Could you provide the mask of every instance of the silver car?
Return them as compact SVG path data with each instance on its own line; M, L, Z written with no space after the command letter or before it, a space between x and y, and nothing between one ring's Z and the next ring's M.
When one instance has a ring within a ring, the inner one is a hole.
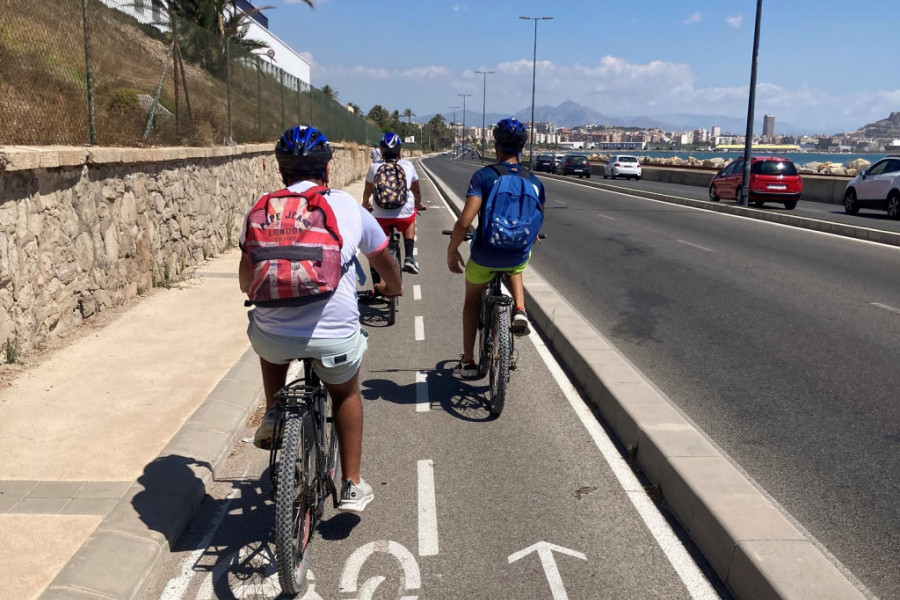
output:
M866 208L886 210L888 217L895 219L900 219L900 156L889 156L878 161L869 168L862 171L847 183L844 194L843 201L846 214L856 215L861 208Z
M640 180L642 176L642 167L637 157L630 155L613 155L605 166L603 173L604 178L612 177L614 180L618 177L634 178L636 180Z

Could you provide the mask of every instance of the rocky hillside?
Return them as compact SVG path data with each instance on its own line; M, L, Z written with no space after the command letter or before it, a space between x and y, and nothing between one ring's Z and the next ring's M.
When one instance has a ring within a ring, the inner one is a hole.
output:
M874 138L900 138L900 112L892 112L889 117L863 126L859 131L867 137Z

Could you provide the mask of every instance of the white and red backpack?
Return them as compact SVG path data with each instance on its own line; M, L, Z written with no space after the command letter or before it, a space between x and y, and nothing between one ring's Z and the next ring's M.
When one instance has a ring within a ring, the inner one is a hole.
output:
M243 248L249 255L253 270L252 279L248 293L249 302L257 306L266 307L298 306L330 297L337 289L345 269L341 259L342 240L336 218L325 196L331 191L328 187L316 186L300 193L285 189L262 196L248 213L246 235Z

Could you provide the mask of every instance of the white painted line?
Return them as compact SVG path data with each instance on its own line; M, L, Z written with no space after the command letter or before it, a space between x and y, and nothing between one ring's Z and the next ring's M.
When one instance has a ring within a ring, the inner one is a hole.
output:
M415 341L422 341L425 339L424 328L424 316L415 316Z
M616 219L610 216L600 213L598 213L598 216L608 220L615 221Z
M419 556L435 556L439 553L436 507L436 500L434 478L434 466L432 460L418 460L418 514Z
M430 411L430 403L428 395L427 372L419 371L416 375L416 408L417 412L426 412Z
M900 314L900 309L893 307L892 306L879 303L872 303L872 305L886 310Z
M413 286L413 299L416 300L421 300L421 286L417 284Z
M417 256L419 248L416 246L414 246L413 252L413 256Z
M709 252L713 252L713 250L709 248L683 240L678 239L677 242L698 249Z
M363 564L376 552L391 555L398 561L403 571L403 579L404 591L418 590L421 586L421 573L417 562L411 552L399 543L389 540L378 540L368 543L354 551L345 563L344 569L341 575L339 593L354 593L361 589L358 580Z
M714 591L705 577L643 488L635 475L621 456L592 413L553 357L548 348L538 336L531 334L530 339L574 411L591 437L644 522L691 595L695 599L714 599L720 597Z

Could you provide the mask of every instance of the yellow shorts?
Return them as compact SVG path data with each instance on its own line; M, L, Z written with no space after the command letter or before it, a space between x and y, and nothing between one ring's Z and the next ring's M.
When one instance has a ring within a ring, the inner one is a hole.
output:
M521 274L527 266L528 260L517 266L505 268L496 268L486 267L476 263L471 258L466 262L465 273L465 277L467 282L477 285L485 284L491 281L495 272L501 272L513 275Z

